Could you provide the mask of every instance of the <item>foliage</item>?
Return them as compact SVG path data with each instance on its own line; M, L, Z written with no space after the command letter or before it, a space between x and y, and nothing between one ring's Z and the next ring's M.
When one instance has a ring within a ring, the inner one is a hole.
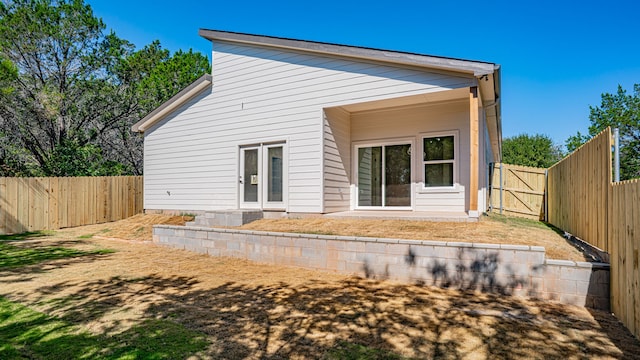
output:
M504 139L502 145L503 162L509 164L535 167L542 168L548 168L561 159L563 155L560 146L554 144L551 138L545 135L539 134L532 135L524 134Z
M80 0L15 0L0 3L0 176L32 175L61 176L142 174L142 140L129 130L132 124L209 70L208 58L199 53L179 51L172 55L156 41L136 52L131 43L112 33L104 34L105 24L93 14L91 7Z
M178 359L185 358L206 348L206 340L202 334L170 321L153 319L144 321L123 332L112 336L92 334L71 322L69 318L60 319L40 313L0 297L0 359L78 359L82 358L101 359Z
M605 93L601 95L601 102L600 106L590 106L590 113L589 118L590 122L589 135L584 135L579 132L575 135L568 138L566 144L568 150L573 151L592 137L603 131L606 127L619 128L620 138L620 171L621 179L624 180L640 177L640 84L635 84L633 88L633 94L627 94L627 91L619 85L616 94Z

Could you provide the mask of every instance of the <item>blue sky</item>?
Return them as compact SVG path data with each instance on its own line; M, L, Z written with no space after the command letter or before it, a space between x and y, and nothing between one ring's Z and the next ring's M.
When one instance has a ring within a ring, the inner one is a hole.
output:
M638 20L640 16L640 0L581 1L465 1L430 0L416 1L264 1L242 0L208 1L87 0L97 15L120 36L141 47L156 39L170 51L194 49L210 56L210 42L198 36L198 28L204 28L336 43L492 62L502 65L502 99L503 137L525 133L544 133L560 144L579 130L585 134L588 127L589 106L599 105L601 92L616 92L618 83L630 92L634 83L640 83L640 41L638 37Z

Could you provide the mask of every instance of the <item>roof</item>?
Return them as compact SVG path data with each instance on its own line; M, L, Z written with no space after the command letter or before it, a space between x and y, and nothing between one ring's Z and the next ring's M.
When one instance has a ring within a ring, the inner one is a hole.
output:
M478 76L494 73L501 66L489 62L421 54L408 52L386 50L373 48L338 44L261 35L206 29L199 29L199 35L211 41L226 41L236 43L242 43L310 52L336 55L381 61L409 65L468 73Z
M205 74L161 105L131 127L133 132L143 132L172 111L185 103L196 95L210 86L212 82L212 76L209 74Z

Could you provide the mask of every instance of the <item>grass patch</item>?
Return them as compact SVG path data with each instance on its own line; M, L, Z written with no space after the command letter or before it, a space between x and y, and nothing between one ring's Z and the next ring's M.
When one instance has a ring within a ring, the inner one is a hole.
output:
M94 234L84 234L86 235L81 235L76 238L78 239L89 239L93 238Z
M388 351L373 348L358 344L341 341L334 347L329 350L323 357L324 360L398 360L409 359Z
M541 221L524 218L519 217L502 215L494 213L490 213L486 215L490 220L512 226L524 228L533 228L544 229L548 228L547 224Z
M19 241L37 239L43 237L54 235L56 231L46 230L41 231L31 232L26 232L18 234L4 235L0 235L0 241Z
M38 312L0 297L0 359L26 359L173 359L184 358L205 349L207 345L204 335L167 320L147 320L115 336L92 335L78 326Z
M101 255L113 253L115 251L108 249L100 249L89 251L85 251L71 248L61 247L38 247L28 248L0 243L0 269L11 268L32 265L46 261L94 255Z

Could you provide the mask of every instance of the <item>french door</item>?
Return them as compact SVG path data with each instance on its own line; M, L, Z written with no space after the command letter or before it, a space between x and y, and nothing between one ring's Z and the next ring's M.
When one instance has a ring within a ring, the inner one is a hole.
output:
M262 144L264 145L249 146L240 148L240 167L239 180L240 208L251 209L285 209L285 186L284 177L285 173L284 144Z
M412 181L412 161L411 157L412 143L383 144L370 146L368 145L356 146L357 200L357 208L381 208L410 209L412 205L411 185Z

